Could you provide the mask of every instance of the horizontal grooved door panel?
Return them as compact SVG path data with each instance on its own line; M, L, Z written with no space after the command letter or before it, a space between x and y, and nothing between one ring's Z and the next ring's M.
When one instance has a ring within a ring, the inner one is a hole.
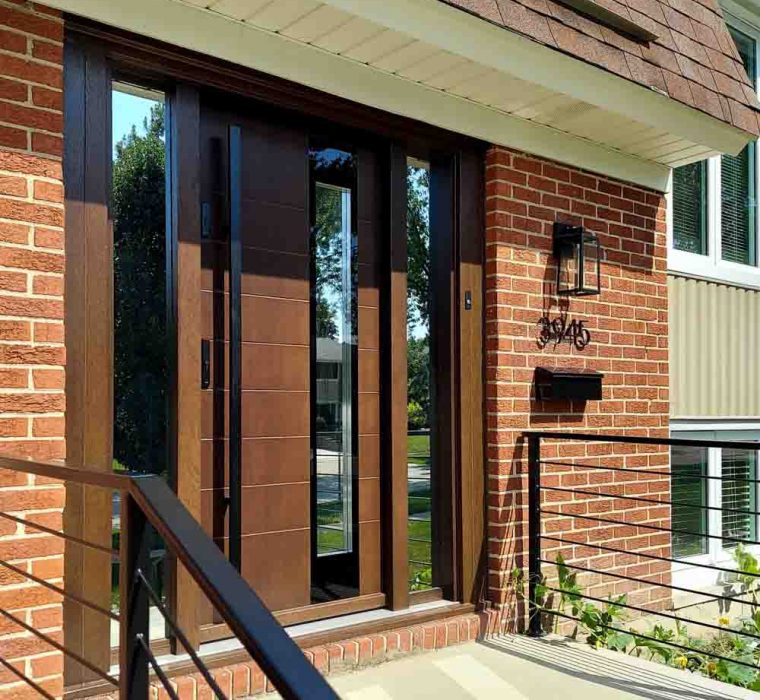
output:
M373 350L361 349L358 353L358 392L380 392L380 353Z
M360 571L360 595L368 594L382 591L381 578L381 529L379 521L361 523L359 527Z
M242 439L242 486L275 484L306 481L310 480L310 442L308 436L303 437L247 438ZM203 465L201 485L203 489L214 488L226 484L227 451L226 440L208 440L202 440ZM215 481L214 469L218 470Z
M248 535L310 528L310 482L299 483L244 487L242 491L242 535ZM224 503L225 493L224 489L202 490L201 499L202 522L211 522L212 513L220 513L225 511ZM226 521L223 532L227 532Z
M358 311L358 340L359 348L378 350L380 349L379 331L379 312L377 308L359 306Z
M302 130L255 121L250 128L244 130L242 149L244 166L248 175L242 179L242 195L244 199L251 199L296 207L306 208L308 185L308 162L306 157L308 146L307 135Z
M242 538L242 575L272 611L308 605L310 601L310 530L307 529L247 536Z
M241 330L243 342L309 345L310 311L308 302L274 298L243 295L241 301L242 326ZM202 315L203 323L202 332L205 338L227 339L229 330L228 298L225 294L203 291L202 296Z
M363 435L359 437L359 477L380 477L380 435Z
M241 348L242 378L241 384L243 390L272 390L309 391L309 350L308 346L286 345L275 345L244 343ZM211 388L220 388L227 389L229 385L228 366L229 344L216 340L211 353Z
M364 393L359 395L359 435L374 435L380 433L380 398L378 393Z
M302 436L308 436L310 431L309 412L309 394L304 392L242 391L242 438ZM215 392L204 391L202 397L202 438L220 438L228 435L228 418L227 413L228 393L220 391ZM218 418L215 425L215 411L217 416L222 412L225 418L223 426Z
M359 483L359 522L375 521L380 519L380 482L379 478L372 477L370 478L360 478Z
M275 251L307 254L309 243L309 231L307 210L303 208L255 200L245 200L241 213L241 241L244 246L256 247Z
M309 259L306 254L281 252L260 248L244 247L242 253L242 269L241 288L243 294L248 294L293 299L309 301ZM228 290L227 259L228 254L226 244L210 242L203 246L202 288L207 291L216 290Z

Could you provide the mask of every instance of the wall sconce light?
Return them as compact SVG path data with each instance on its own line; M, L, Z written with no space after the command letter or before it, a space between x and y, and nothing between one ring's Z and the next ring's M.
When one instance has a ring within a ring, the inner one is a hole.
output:
M563 296L587 296L600 294L601 288L600 260L601 254L599 239L596 235L579 226L556 222L554 223L553 253L557 261L557 294Z

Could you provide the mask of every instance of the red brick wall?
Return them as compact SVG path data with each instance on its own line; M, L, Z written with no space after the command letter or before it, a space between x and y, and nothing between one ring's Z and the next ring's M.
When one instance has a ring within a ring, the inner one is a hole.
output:
M514 566L527 568L526 449L520 434L527 429L569 430L667 436L669 419L665 198L651 191L500 148L492 148L487 157L486 312L489 551L489 597L507 626L517 625L519 608L510 578ZM554 221L579 223L599 234L603 250L602 295L563 301L569 319L585 320L592 342L582 352L567 345L539 347L537 320L546 313L555 318L561 309L555 291L556 268L551 252ZM667 476L626 473L554 465L544 467L544 486L571 488L667 500L670 489ZM642 528L546 515L544 531L552 536L668 556L669 535ZM664 470L668 463L668 452L662 448L636 449L605 444L546 443L541 457L569 463ZM668 524L669 507L618 499L574 495L546 490L543 495L545 509L624 521ZM586 367L604 372L603 400L584 403L536 401L533 383L536 366ZM544 542L545 558L554 561L558 550L580 565L668 582L668 565L633 556L623 557L598 550ZM644 587L607 577L579 577L592 595L628 592L635 601L660 606L667 604L667 590Z
M0 0L0 452L42 459L64 457L63 235L62 140L62 20L55 12L24 0ZM61 541L17 523L0 519L0 560L8 561L24 571L60 584L63 574ZM59 529L64 495L63 487L39 479L0 471L0 510ZM52 592L4 569L0 569L0 607L57 639L61 639L61 603ZM54 695L60 692L62 659L49 645L34 638L6 618L0 622L0 654ZM39 697L4 669L0 669L0 698Z

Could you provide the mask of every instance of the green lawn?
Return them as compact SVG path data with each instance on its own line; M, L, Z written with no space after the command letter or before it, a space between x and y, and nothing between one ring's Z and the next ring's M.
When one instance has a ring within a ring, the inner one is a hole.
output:
M429 464L430 458L430 439L429 435L409 435L407 439L408 461L410 464L421 465Z

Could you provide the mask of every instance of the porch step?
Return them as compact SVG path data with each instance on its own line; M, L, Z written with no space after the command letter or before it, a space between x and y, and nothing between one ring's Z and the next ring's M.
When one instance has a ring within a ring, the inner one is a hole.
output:
M330 683L344 700L468 700L492 697L501 700L549 700L554 698L592 700L629 700L642 697L654 700L747 700L758 697L756 693L650 662L607 651L595 651L581 644L558 639L535 640L516 636L504 636L398 659L375 667L329 678Z

